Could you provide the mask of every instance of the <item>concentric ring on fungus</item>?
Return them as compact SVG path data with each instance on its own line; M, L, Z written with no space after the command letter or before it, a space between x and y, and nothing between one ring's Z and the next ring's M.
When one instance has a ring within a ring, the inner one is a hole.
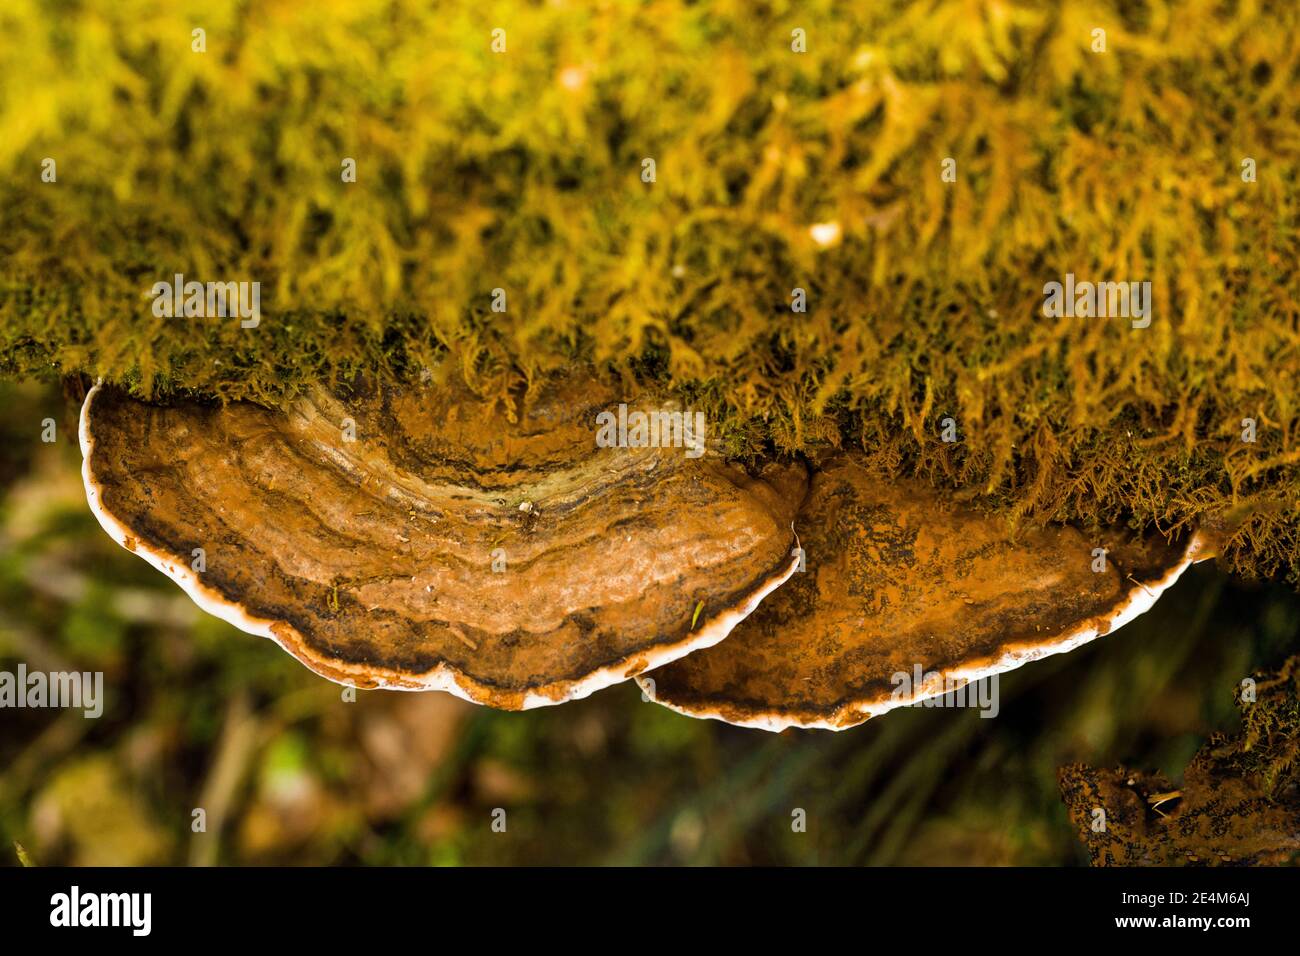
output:
M506 709L525 709L577 698L715 643L794 571L792 517L807 487L803 465L768 466L757 477L711 452L694 459L681 447L597 447L596 415L619 402L615 393L589 377L575 375L539 388L514 420L461 385L403 389L357 389L343 397L319 389L284 412L248 403L151 405L99 385L85 398L80 425L84 482L90 507L111 537L174 579L205 610L251 633L267 636L323 677L361 687L446 690L473 701Z
M681 713L776 731L791 727L845 729L897 707L913 704L1046 656L1067 651L1113 631L1149 608L1192 562L1209 556L1201 535L1191 535L1176 543L1112 529L1096 540L1067 525L1013 533L1008 523L946 499L928 485L879 479L850 455L839 455L814 472L810 491L795 521L806 566L720 644L637 678L646 696ZM1098 559L1097 548L1105 549L1104 569ZM911 679L919 671L934 683Z

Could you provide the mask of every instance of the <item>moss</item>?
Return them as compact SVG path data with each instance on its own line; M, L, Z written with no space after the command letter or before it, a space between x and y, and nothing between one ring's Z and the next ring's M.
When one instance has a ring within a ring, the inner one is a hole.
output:
M1235 693L1243 718L1243 733L1236 761L1243 773L1255 775L1262 781L1262 789L1273 797L1300 783L1300 656L1288 660L1277 673L1262 676L1250 685L1243 684ZM1248 685L1253 699L1242 699Z
M0 96L0 375L98 375L158 398L181 390L274 403L317 380L336 381L361 372L400 382L442 362L501 395L573 361L592 362L604 376L636 376L694 395L737 455L843 443L864 446L883 469L907 471L1034 519L1127 520L1171 529L1212 516L1236 522L1224 562L1240 573L1300 575L1296 310L1299 294L1293 36L1300 13L1286 0L1247 7L1181 2L1167 10L1021 0L986 9L953 0L879 3L848 18L834 3L491 4L468 8L403 0L294 0L265 8L230 2L13 0L5 7ZM179 271L191 279L261 281L264 319L256 330L229 319L156 319L142 294ZM1117 320L1043 318L1042 287L1066 275L1152 282L1155 320L1143 331ZM839 244L819 248L809 228L838 222ZM945 414L958 421L959 446L936 440ZM789 311L793 288L808 290L808 312ZM492 289L508 290L508 312L490 311ZM1258 442L1239 441L1245 417L1258 420ZM56 159L58 182L40 181L44 157ZM191 51L192 28L206 29L207 53ZM357 182L341 182L343 158L357 160ZM791 52L792 29L806 30L807 53ZM493 28L506 29L506 53L491 52ZM945 157L957 160L956 183L939 178ZM643 158L656 159L656 182L641 182ZM1096 27L1107 30L1107 52L1091 51ZM1243 158L1256 161L1257 182L1242 182Z
M1242 718L1242 731L1237 735L1213 734L1187 765L1180 788L1163 776L1119 768L1108 772L1079 764L1062 767L1057 776L1069 816L1094 865L1297 865L1300 861L1300 840L1294 824L1300 809L1300 767L1296 759L1300 744L1300 657L1289 658L1277 672L1259 675L1239 686L1235 694Z

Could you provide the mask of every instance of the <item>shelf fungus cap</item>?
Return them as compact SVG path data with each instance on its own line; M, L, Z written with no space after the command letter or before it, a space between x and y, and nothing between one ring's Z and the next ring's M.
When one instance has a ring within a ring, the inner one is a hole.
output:
M109 535L174 579L204 609L251 633L267 636L323 677L360 687L446 690L473 701L506 709L523 709L575 699L719 641L794 571L792 519L808 483L803 465L769 466L757 475L724 460L711 446L697 414L662 402L620 403L616 392L587 377L572 376L537 388L517 410L479 398L463 384L402 390L361 387L342 395L318 389L283 412L248 403L151 405L99 385L85 398L80 425L84 482L90 506Z
M1202 539L1194 534L1174 543L1115 530L1096 537L1066 525L1014 532L1006 522L950 500L926 484L882 480L849 455L840 455L814 473L808 496L796 520L805 568L768 599L723 643L637 678L646 696L681 713L776 731L791 727L844 729L895 708L958 691L967 684L1079 646L1111 632L1149 608L1192 562L1208 555Z

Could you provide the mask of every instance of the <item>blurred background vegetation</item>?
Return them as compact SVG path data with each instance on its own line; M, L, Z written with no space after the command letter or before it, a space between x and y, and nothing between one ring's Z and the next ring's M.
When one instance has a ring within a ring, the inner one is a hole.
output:
M1252 669L1275 666L1298 647L1300 599L1290 587L1234 581L1213 567L1197 566L1147 614L1111 638L1003 676L999 716L981 720L976 710L903 710L844 733L790 731L777 735L686 718L645 702L630 682L569 705L519 714L493 712L441 694L359 692L354 703L268 642L202 614L171 582L103 535L84 503L75 438L75 409L54 385L0 386L0 669L103 670L106 701L102 718L85 720L80 711L0 710L0 860L17 865L16 841L40 864L601 864L1084 864L1088 856L1070 826L1056 785L1056 768L1073 761L1163 772L1175 781L1209 732L1237 728L1233 689ZM58 422L58 442L40 442L44 418ZM207 811L206 833L190 831L195 807ZM494 808L507 810L505 834L491 829ZM806 811L806 833L791 829L795 810Z

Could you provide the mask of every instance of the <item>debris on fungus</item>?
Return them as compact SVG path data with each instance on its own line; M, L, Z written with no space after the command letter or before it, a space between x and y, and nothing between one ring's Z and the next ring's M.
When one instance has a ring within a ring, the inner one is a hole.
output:
M768 465L757 476L715 454L694 457L681 447L598 447L596 417L620 400L614 391L577 373L526 395L522 410L508 416L458 382L446 387L400 388L363 385L343 394L316 388L285 412L243 402L147 404L105 385L93 388L83 404L80 429L84 480L90 506L109 535L179 583L202 608L247 631L269 637L313 670L333 680L362 687L445 690L497 708L524 709L577 698L717 642L794 571L792 519L807 487L803 465Z
M1165 776L1123 769L1099 770L1080 764L1062 767L1057 778L1071 820L1088 850L1091 863L1097 866L1180 866L1297 865L1300 859L1300 658L1294 656L1276 673L1245 682L1253 691L1247 695L1240 686L1236 696L1243 720L1243 731L1233 736L1213 734L1184 771L1182 786L1175 787Z
M912 704L1049 655L1067 651L1112 631L1146 610L1191 562L1206 555L1203 539L1195 535L1170 543L1160 536L1139 537L1116 528L1094 537L1066 525L1016 531L1002 518L984 515L918 482L881 480L854 455L843 454L818 469L795 523L806 565L722 643L637 678L647 696L681 713L772 730L790 727L845 729L896 707Z

